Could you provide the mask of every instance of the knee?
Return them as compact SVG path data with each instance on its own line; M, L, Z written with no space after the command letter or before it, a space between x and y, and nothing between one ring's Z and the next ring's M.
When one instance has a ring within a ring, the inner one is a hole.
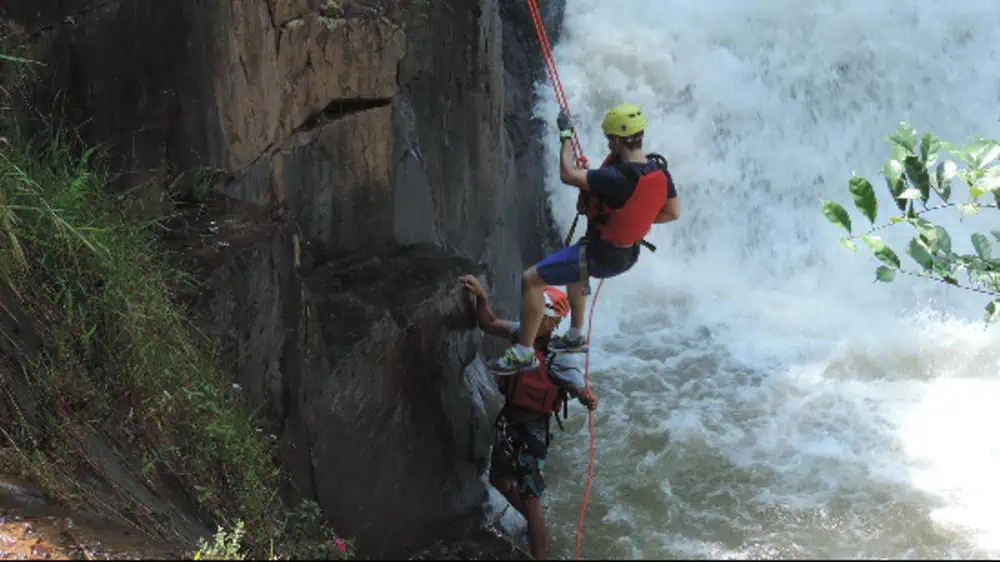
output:
M542 280L535 267L531 267L522 274L522 289L527 290L541 288L545 287L547 284Z

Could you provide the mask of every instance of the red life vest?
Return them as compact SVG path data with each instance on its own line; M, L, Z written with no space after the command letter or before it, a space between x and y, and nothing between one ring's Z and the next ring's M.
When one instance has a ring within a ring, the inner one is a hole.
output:
M578 212L585 214L603 241L616 246L630 246L640 242L651 229L655 219L660 212L667 199L670 180L665 166L638 176L635 190L624 206L619 209L611 209L589 193L581 192L578 198L577 207ZM613 158L610 154L602 163L602 167L610 164Z
M507 378L506 397L507 405L515 407L539 414L549 415L557 412L563 403L564 398L560 388L552 379L548 372L547 359L543 351L535 350L539 361L539 366L535 368Z

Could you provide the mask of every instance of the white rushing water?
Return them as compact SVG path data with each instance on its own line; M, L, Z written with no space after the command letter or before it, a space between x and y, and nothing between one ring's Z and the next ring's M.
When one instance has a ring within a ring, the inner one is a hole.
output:
M595 317L592 379L603 400L596 417L598 451L593 491L584 528L584 558L729 557L1000 557L1000 333L979 323L984 298L926 282L872 283L875 263L862 248L855 256L837 243L838 232L822 217L818 197L835 198L854 210L845 187L852 171L871 179L888 209L879 169L889 150L883 139L904 119L954 142L978 136L1000 137L1000 1L962 0L955 2L868 0L569 0L562 34L554 53L587 156L598 163L606 152L599 121L610 106L626 101L641 104L649 120L645 149L666 155L680 189L682 219L655 229L656 254L645 253L636 268L604 285ZM566 434L558 431L549 456L547 508L553 556L571 557L586 468L587 440L584 409L575 404ZM558 183L555 98L546 82L538 112L550 125L548 186L563 233L571 222L576 191ZM956 244L968 249L969 221L949 223Z

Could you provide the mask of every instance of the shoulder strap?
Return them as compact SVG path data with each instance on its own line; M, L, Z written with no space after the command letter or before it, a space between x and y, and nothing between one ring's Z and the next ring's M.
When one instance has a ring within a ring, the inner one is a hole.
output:
M563 409L562 419L567 419L568 415L568 408L569 396L568 392L560 387L558 391L562 402L562 411ZM545 365L546 375L552 379L551 368L554 360L557 355L555 352L547 351ZM561 431L565 431L558 410L552 414Z
M614 165L628 181L634 184L638 184L641 174L635 168L635 166L624 163L618 163Z
M648 153L646 156L648 160L652 161L656 167L666 173L668 170L668 162L665 157L657 153Z
M551 367L556 356L556 353L550 350L546 349L544 359L545 367L547 375L551 376L550 371Z

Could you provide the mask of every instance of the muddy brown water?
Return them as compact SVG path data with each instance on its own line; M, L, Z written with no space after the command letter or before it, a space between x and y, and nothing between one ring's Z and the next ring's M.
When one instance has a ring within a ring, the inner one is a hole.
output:
M0 474L0 559L9 560L97 560L120 559L167 559L190 558L189 554L174 546L145 537L138 530L92 516L71 511L46 499L44 495L24 480Z

